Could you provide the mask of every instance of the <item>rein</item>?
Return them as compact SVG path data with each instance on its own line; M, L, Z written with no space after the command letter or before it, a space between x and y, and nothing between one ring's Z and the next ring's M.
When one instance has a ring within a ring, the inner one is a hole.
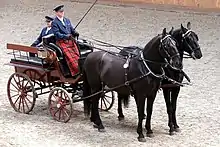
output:
M143 55L143 51L140 51L141 59L138 60L142 60L146 68L148 69L149 73L147 73L147 75L151 74L155 77L158 78L162 78L164 77L170 81L173 83L176 83L178 85L182 85L180 86L184 85L180 83L166 76L166 78L165 75L165 73L163 68L161 68L162 74L160 75L158 75L152 72L146 62L167 66L169 65L170 68L177 71L184 73L184 75L189 82L190 82L190 80L188 76L186 74L182 69L178 69L169 64L169 63L166 59L165 61L167 62L163 63L165 62L159 62L146 59L144 59ZM125 51L124 50L121 48L127 48L124 46L120 46L114 45L100 40L94 39L90 39L100 43L102 44L98 44L98 45L106 47L115 47L117 49L121 50ZM95 47L93 47L99 50L105 51L111 53L109 54L118 55L120 54L116 53L115 53L107 51L106 50ZM162 43L163 41L169 37L171 37L171 35L169 35L165 36L163 39L162 38L160 42ZM126 52L131 55L138 56L138 55L134 53L129 51L126 51L124 52ZM176 54L169 58L171 58L171 59L177 56L179 56L179 53Z
M150 74L157 78L165 79L171 82L176 85L182 86L183 88L184 84L177 81L173 79L168 77L169 76L166 76L163 68L161 68L162 74L160 75L158 75L151 71L149 67L145 61L143 56L143 51L141 54L141 58L145 66L149 72L145 75L149 75ZM168 64L172 69L180 72L183 73L184 77L186 77L187 81L189 82L191 81L189 77L187 75L182 69L178 69L174 68ZM186 85L189 85L187 82Z
M101 44L95 43L96 44L100 46L107 47L113 47L121 51L123 51L131 55L138 56L138 55L132 52L123 50L123 48L127 48L127 46L114 45L110 43L95 39L89 38L92 40L96 42L98 42ZM140 60L144 60L144 61L156 64L166 65L168 63L154 61L146 59L142 59ZM106 51L103 49L99 49L101 48L94 47L94 48L99 50ZM166 38L170 36L168 34ZM83 36L87 38L89 37ZM118 54L120 53L115 53ZM141 50L140 52L142 52Z
M111 88L106 89L102 88L102 90L85 97L83 97L79 100L84 100L90 98L99 94L104 94L124 86L128 86L133 83L138 81L146 77L147 76L151 75L157 78L161 79L165 79L178 86L184 87L182 86L187 85L179 82L174 80L175 79L170 78L165 75L165 72L163 68L161 68L162 74L159 75L154 73L149 67L146 62L150 61L145 59L144 60L143 52L142 50L140 56L143 63L148 71L149 72L140 76L127 81L126 79L125 83L119 85ZM109 53L113 54L113 53L96 47L93 48L97 49L102 50ZM129 67L127 66L124 68L126 69ZM182 70L178 70L181 71L186 75ZM169 63L165 63L168 64L172 67ZM130 64L126 62L125 64ZM187 80L189 79L189 81L190 81L189 77ZM103 57L105 55L104 53ZM115 53L114 55L116 55Z
M177 70L184 73L181 69L177 69L173 67L169 63L169 62L165 60L167 62L158 62L146 59L144 59L143 52L144 51L140 51L141 53L140 52L141 59L138 59L144 62L143 63L149 72L141 76L125 82L125 83L115 87L108 89L108 92L115 89L119 88L123 86L127 86L132 83L137 81L151 74L153 76L157 78L164 79L166 79L176 85L183 86L183 84L176 81L170 78L165 75L165 72L163 68L161 68L162 74L160 75L153 73L146 62L157 64L163 65L167 66L168 64L172 69L177 71ZM116 49L123 50L122 48L127 48L124 46L119 46L115 45L105 42L95 39L90 39L92 40L101 43L96 45L107 47L115 47ZM114 52L103 49L97 47L91 46L92 48L107 52L113 55L119 55L119 53ZM161 39L161 43L167 38L171 36L172 35L168 35ZM138 55L132 52L126 51L124 52L126 52L131 55L138 56ZM173 55L172 58L176 56L179 56L179 54L175 54L177 55ZM183 74L187 77L189 77L185 74ZM187 78L187 79L188 80L190 78ZM98 94L102 93L100 92L101 93L96 93ZM189 81L190 83L190 80Z

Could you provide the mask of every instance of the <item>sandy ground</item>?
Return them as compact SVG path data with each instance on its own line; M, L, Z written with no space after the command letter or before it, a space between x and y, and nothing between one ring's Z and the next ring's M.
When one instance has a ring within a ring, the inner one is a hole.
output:
M14 112L8 101L6 93L6 86L9 76L14 72L13 68L6 66L2 64L9 62L10 58L6 53L6 42L29 45L33 42L44 24L44 15L53 15L52 8L61 3L66 5L66 15L75 23L80 19L90 5L89 3L80 3L55 0L0 0L0 63L1 67L0 74L0 93L1 97L0 102L0 146L4 147L9 146L104 146L203 146L219 146L220 144L220 73L220 53L219 49L220 43L220 17L212 13L202 14L186 13L186 11L157 11L153 9L147 9L136 7L121 7L105 5L96 5L79 27L78 30L81 34L103 40L122 45L138 45L143 46L153 37L162 31L163 27L171 28L171 26L180 27L180 23L186 23L191 20L193 30L198 33L203 54L203 59L194 61L191 59L184 60L185 71L189 74L193 82L193 86L182 88L178 101L177 118L182 131L172 136L168 135L167 117L165 103L161 92L158 93L155 103L152 119L152 126L155 136L154 138L147 138L147 143L140 143L136 140L137 135L136 131L137 119L136 107L132 98L130 107L125 110L126 121L120 122L117 119L116 103L109 112L101 113L102 118L107 131L106 133L99 133L92 125L89 121L84 119L82 108L82 103L78 103L74 104L74 115L68 123L64 124L52 120L47 111L47 95L41 96L37 101L33 112L29 115L21 114Z

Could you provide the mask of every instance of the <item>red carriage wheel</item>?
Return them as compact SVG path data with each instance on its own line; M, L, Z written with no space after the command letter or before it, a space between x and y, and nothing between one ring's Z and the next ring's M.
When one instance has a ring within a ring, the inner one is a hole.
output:
M41 74L37 71L33 69L28 69L23 72L31 79L31 80L35 88L38 87L46 86L45 85L44 79L41 78L43 78Z
M13 107L15 111L28 114L34 107L36 99L36 95L34 87L29 77L26 75L22 73L15 73L11 75L8 81L7 90L8 98L12 107Z
M107 111L111 109L114 103L115 98L114 93L115 92L107 92L109 93L105 93L105 95L100 98L99 103L99 109L103 111Z
M58 87L55 87L50 93L48 101L49 112L52 117L56 120L60 122L65 122L65 123L69 121L71 117L72 113L72 105L71 100L68 95L67 91L62 88Z

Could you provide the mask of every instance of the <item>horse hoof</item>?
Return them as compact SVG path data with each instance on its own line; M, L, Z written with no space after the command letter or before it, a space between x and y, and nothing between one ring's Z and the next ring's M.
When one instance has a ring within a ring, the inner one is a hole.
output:
M146 142L146 139L144 138L138 138L138 141L141 142Z
M90 119L90 115L86 113L84 113L84 117L88 119Z
M174 131L177 132L181 132L180 128L174 128Z
M173 130L172 132L169 132L170 137L171 136L175 135L174 134Z
M124 117L120 117L119 115L118 120L120 121L124 120Z
M105 132L107 131L103 128L104 129L98 129L99 132Z
M86 115L85 113L84 118L86 120L90 120L91 122L89 115Z
M147 137L151 138L155 136L154 135L153 133L149 133L148 135L147 133Z
M95 124L92 126L95 128L99 128L99 126Z

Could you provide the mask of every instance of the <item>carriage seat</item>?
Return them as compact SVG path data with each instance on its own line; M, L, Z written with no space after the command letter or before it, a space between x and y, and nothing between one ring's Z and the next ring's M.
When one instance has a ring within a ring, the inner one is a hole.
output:
M56 39L54 35L52 34L53 35L48 35L44 37L43 38L43 45L54 51L55 51L60 63L60 67L65 77L70 77L70 71L64 56L62 49L58 46L56 44ZM85 59L89 53L93 52L93 48L91 46L88 41L82 39L78 39L76 43L79 49L80 55L80 57L78 61L79 65L80 71L82 71L82 67Z
M44 37L43 38L43 44L45 47L50 49L54 51L56 54L59 60L60 66L60 68L64 76L65 77L69 77L71 75L70 72L69 68L68 68L66 60L65 61L64 55L62 49L58 46L56 44L56 39L54 35L53 34L49 34L51 35L48 35Z
M54 51L56 52L58 58L60 59L62 58L63 60L64 56L62 49L58 46L56 44L56 39L54 35L53 34L49 34L51 35L48 35L44 37L43 38L43 45L47 46L48 47ZM83 39L78 39L76 43L77 43L81 57L86 57L89 53L93 52L93 49L89 43L89 42Z
M63 59L64 55L63 56L63 52L60 47L56 45L56 39L54 35L53 34L49 34L49 35L43 37L43 45L47 46L48 47L54 51L56 52L57 56L59 59Z
M59 59L63 59L64 55L63 52L60 47L55 44L51 42L50 44L49 42L49 47L51 47L51 49L52 49L56 52L57 56Z

